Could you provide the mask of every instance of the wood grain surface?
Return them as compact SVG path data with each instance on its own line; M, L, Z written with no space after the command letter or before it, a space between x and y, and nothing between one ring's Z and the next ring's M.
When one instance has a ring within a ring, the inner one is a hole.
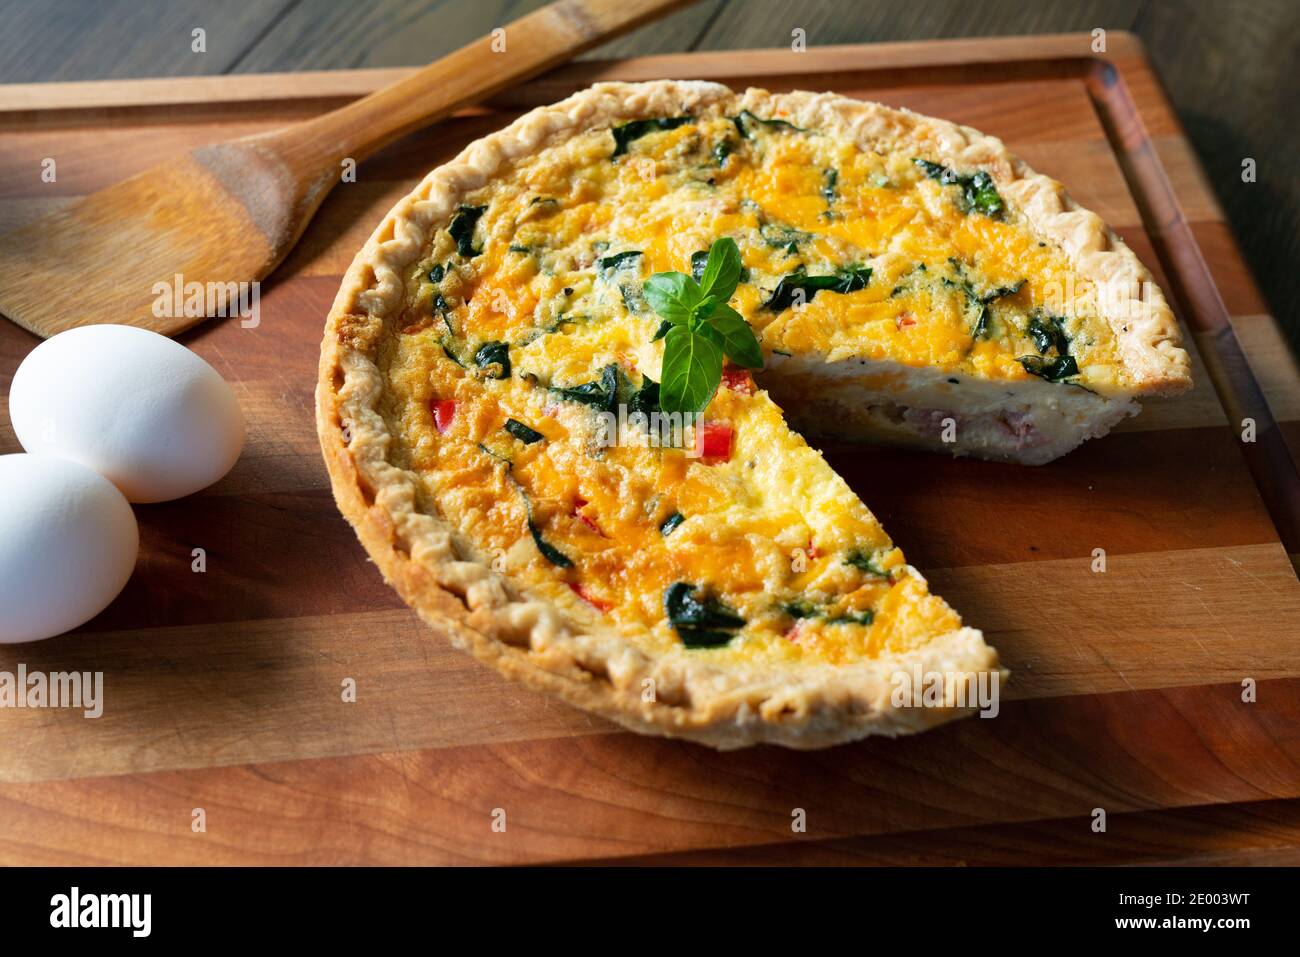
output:
M1300 842L1300 586L1287 553L1298 554L1295 453L1300 436L1300 380L1155 76L1132 38L1112 34L1108 57L1093 57L1087 34L1055 37L671 56L575 65L385 149L329 198L303 241L264 289L258 326L217 319L183 338L234 384L249 423L249 445L231 475L205 493L178 502L140 507L142 562L121 598L75 636L0 650L0 670L104 672L103 717L51 709L0 710L0 863L505 863L577 861L807 863L1294 862ZM386 210L428 170L521 109L604 77L694 76L844 92L959 120L990 132L1108 219L1157 275L1187 327L1198 385L1186 398L1156 402L1114 434L1038 469L844 445L825 452L948 599L999 648L1014 675L994 720L970 720L918 737L801 754L765 747L722 756L696 746L637 737L502 680L424 628L383 583L334 507L314 436L311 395L322 323L344 267ZM299 76L0 89L0 229L134 171L165 152L271 127L363 94L391 76L366 70L317 83ZM35 337L0 322L0 396ZM59 182L45 185L34 172L45 155L59 157ZM1259 442L1240 441L1243 409L1257 419ZM0 454L18 447L0 411ZM207 572L191 571L192 549L206 550ZM1107 550L1106 572L1091 571L1093 549ZM1090 829L1095 808L1108 812L1106 833ZM807 812L807 832L791 832L794 809ZM357 682L358 701L341 700L344 680ZM193 809L205 810L207 831L191 830ZM1242 701L1243 680L1256 682L1257 701ZM506 832L491 829L496 810L506 813Z

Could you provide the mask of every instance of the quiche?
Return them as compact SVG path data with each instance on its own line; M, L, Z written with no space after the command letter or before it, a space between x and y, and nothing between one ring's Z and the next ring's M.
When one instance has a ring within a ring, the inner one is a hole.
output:
M432 628L502 673L636 730L731 748L765 741L804 749L924 729L975 709L974 692L1005 676L995 651L942 600L803 433L878 440L1026 463L1045 463L1136 410L1137 397L1187 389L1188 364L1170 308L1134 255L1093 214L1074 205L1057 183L1028 169L995 139L945 121L828 94L735 92L714 82L603 83L521 117L429 174L384 220L350 267L327 320L317 384L317 424L335 498L386 579ZM662 274L709 292L712 250L726 243L740 253L730 287L709 298L757 342L756 362L715 364L699 415L675 417L675 332L647 293Z

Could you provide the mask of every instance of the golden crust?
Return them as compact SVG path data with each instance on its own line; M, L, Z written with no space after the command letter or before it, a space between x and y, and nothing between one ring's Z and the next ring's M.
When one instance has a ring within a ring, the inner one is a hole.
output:
M318 430L336 501L383 575L428 624L505 675L639 731L686 738L722 748L769 742L802 748L822 747L874 734L900 734L924 729L970 711L956 706L954 686L946 687L945 707L894 707L891 677L901 669L952 674L1004 673L978 631L961 627L902 657L794 670L731 668L649 657L610 629L574 619L550 602L536 599L474 555L459 554L446 524L417 508L414 478L388 460L392 438L378 409L385 385L375 358L405 295L400 272L423 255L434 229L446 224L462 197L485 184L507 160L528 155L577 132L639 117L745 109L839 132L862 144L903 144L959 166L984 168L1042 239L1063 248L1081 275L1096 282L1137 282L1123 321L1110 316L1135 393L1175 393L1189 386L1188 362L1171 309L1134 255L1095 215L1074 205L1059 185L1011 156L1000 141L964 127L875 104L815 93L770 94L753 88L738 96L717 83L661 81L641 84L603 83L554 105L532 111L502 130L470 145L455 160L433 171L387 215L348 270L327 321L316 390Z

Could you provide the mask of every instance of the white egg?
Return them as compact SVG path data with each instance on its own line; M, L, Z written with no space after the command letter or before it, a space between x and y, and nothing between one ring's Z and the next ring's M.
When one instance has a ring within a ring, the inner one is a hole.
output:
M93 618L117 596L132 574L139 545L138 527L131 508L123 494L102 476L80 464L45 455L12 454L0 456L0 643L35 641L66 632Z
M67 330L38 345L19 366L10 389L10 415L19 441L29 453L53 455L79 462L110 479L133 503L159 502L191 494L217 481L228 472L240 455L245 435L244 420L231 388L205 360L164 336L139 328L117 325L92 325Z

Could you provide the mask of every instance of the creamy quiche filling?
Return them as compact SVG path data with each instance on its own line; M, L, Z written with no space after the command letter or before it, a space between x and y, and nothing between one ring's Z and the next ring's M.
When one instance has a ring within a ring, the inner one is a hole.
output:
M409 275L402 333L380 358L391 389L383 411L394 436L393 461L417 475L422 507L450 522L465 549L580 618L599 619L653 655L680 651L722 663L830 663L899 654L961 626L957 614L929 591L865 506L786 422L760 384L783 384L787 410L797 417L800 361L858 362L877 401L870 413L924 435L951 419L942 401L926 409L904 404L908 366L939 376L931 392L958 394L966 382L1046 386L1090 395L1124 387L1113 332L1097 314L1093 292L1060 251L1034 239L983 172L948 168L926 157L865 151L842 138L743 111L736 116L660 118L584 132L511 165L463 203ZM661 319L647 304L644 283L655 272L699 274L717 238L734 239L744 267L731 303L759 337L767 368L756 375L731 365L686 448L662 447L634 427L616 443L603 440L601 412L657 411L663 352ZM990 414L1014 442L1033 441L1032 426L1002 405Z

